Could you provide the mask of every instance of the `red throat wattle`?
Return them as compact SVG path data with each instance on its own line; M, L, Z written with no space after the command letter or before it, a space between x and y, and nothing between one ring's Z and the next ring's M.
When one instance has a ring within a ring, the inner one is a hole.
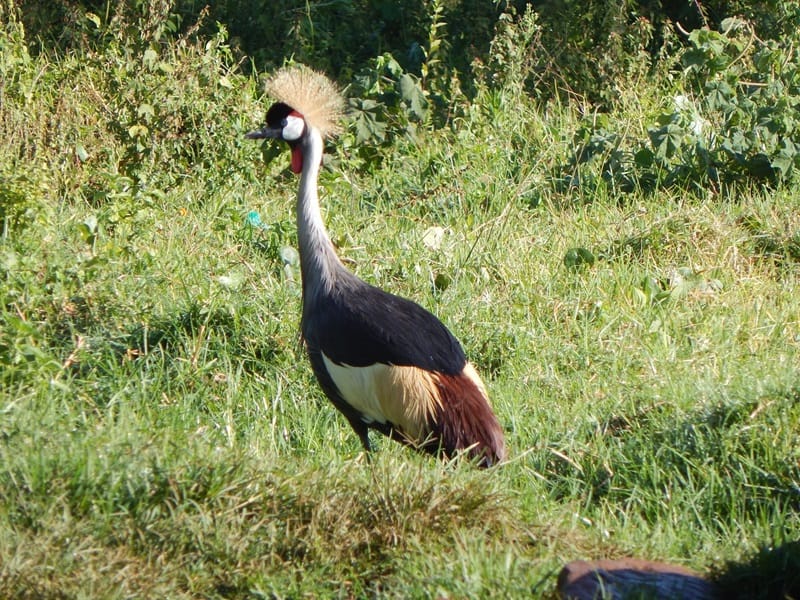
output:
M302 170L303 162L303 158L302 151L299 145L291 147L291 169L295 174L299 174Z
M302 171L303 161L303 156L299 145L293 145L291 149L291 168L294 173L298 174ZM289 114L289 116L297 117L303 119L303 115L296 110L292 110Z

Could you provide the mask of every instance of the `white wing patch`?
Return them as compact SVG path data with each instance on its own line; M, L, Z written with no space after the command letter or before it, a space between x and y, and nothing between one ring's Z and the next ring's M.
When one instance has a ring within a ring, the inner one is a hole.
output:
M391 423L411 439L423 441L429 433L429 422L435 418L437 407L441 407L441 403L436 374L414 367L401 367L379 363L364 367L355 367L344 364L340 365L335 363L322 353L324 364L339 392L346 401L363 415L365 422Z
M322 352L323 361L327 370L343 398L363 415L368 422L376 421L382 423L386 423L386 417L381 409L377 389L377 382L384 377L384 372L390 366L379 363L366 367L354 367L347 365L341 365L334 363Z

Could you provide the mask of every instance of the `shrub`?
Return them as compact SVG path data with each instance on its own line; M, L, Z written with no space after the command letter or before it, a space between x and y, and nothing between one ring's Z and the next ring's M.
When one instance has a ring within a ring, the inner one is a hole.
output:
M625 135L607 117L587 119L577 135L574 158L568 167L586 176L599 171L603 179L621 191L675 184L703 189L716 189L734 182L762 181L774 184L795 180L800 166L800 147L795 143L800 125L796 114L800 105L800 53L797 48L798 35L780 40L760 40L749 22L733 18L723 21L719 31L696 29L688 36L688 45L680 54L681 71L671 107L657 116L647 129L647 136Z

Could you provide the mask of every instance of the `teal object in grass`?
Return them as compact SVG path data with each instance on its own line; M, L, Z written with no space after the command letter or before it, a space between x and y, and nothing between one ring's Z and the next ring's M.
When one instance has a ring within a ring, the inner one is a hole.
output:
M256 211L250 211L247 215L246 220L248 224L254 227L258 227L262 228L265 226L261 220L259 213Z

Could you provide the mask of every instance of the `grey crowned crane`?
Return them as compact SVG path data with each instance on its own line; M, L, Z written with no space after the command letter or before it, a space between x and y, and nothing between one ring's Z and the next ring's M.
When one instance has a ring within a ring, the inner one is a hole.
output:
M503 432L491 408L485 388L474 367L466 359L460 343L438 319L418 304L369 285L347 270L338 257L321 218L317 186L323 151L323 137L337 133L344 103L336 88L325 76L305 68L285 68L273 76L267 84L267 93L279 100L268 109L265 127L248 133L247 138L284 140L290 146L292 171L300 174L296 210L302 281L302 305L301 332L314 373L326 395L347 420L358 435L366 451L370 451L369 428L420 450L446 457L464 454L483 466L491 466L505 459Z

